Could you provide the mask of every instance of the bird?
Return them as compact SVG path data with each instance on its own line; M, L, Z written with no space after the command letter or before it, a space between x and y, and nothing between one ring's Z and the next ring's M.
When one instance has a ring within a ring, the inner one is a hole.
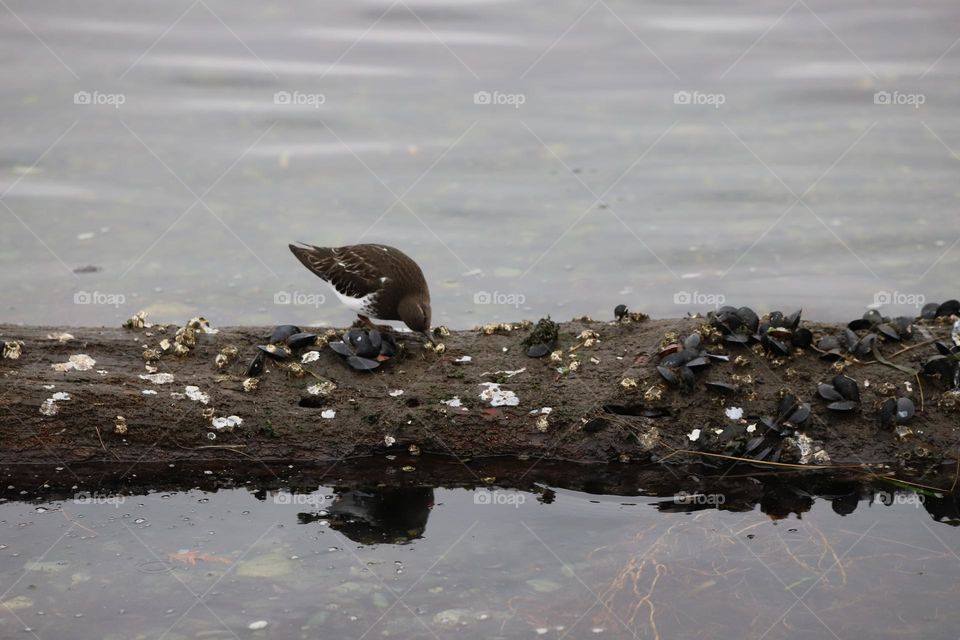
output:
M421 269L414 260L397 248L380 244L359 244L336 247L319 247L300 242L301 247L294 244L287 245L305 267L330 285L342 303L357 312L359 318L367 325L373 327L369 317L387 321L402 321L409 329L422 335L430 342L431 310L429 287Z

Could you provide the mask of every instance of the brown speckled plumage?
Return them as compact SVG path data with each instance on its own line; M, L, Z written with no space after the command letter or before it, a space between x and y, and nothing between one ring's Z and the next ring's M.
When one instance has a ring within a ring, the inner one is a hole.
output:
M342 300L351 299L351 306L359 307L361 314L384 320L402 321L412 330L424 333L429 332L431 316L429 289L421 269L414 260L396 248L379 244L358 244L340 247L325 247L289 245L290 250L313 273L330 284L340 295Z

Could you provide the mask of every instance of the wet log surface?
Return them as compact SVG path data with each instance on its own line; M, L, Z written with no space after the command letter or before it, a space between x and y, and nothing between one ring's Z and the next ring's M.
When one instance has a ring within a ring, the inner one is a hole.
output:
M781 398L787 391L809 405L812 415L800 432L769 439L777 447L763 468L785 470L787 465L807 465L836 470L847 465L949 487L960 436L960 415L946 381L891 366L921 370L924 361L937 353L932 340L949 340L949 325L939 322L919 323L911 340L882 344L883 364L872 356L843 360L843 373L858 382L862 400L853 412L830 411L816 388L839 372L813 349L797 349L787 357L775 357L758 346L727 345L705 329L705 318L615 323L584 320L559 323L558 357L529 358L522 343L532 328L515 324L492 332L457 331L437 339L445 345L441 354L411 340L398 355L372 372L355 371L329 347L317 346L317 358L301 365L302 349L287 361L269 360L254 390L245 388L248 364L271 328L221 328L215 335L197 331L196 343L180 356L159 346L164 338L174 343L177 325L133 329L0 326L0 340L24 342L19 359L0 359L0 465L103 463L122 465L232 460L252 467L261 462L337 463L370 456L436 454L459 460L505 456L535 465L556 461L621 465L698 463L720 468L734 464L756 433L766 432L761 419L776 416ZM656 367L666 336L684 337L700 330L707 351L730 356L698 371L692 391L664 383ZM897 429L881 425L882 402L897 395L911 398L917 414ZM516 405L493 406L480 393L492 382L519 398ZM842 332L843 326L803 323L816 337ZM737 388L730 395L706 388L705 381L729 383ZM174 378L163 385L145 378L149 367ZM216 429L215 418L241 417L239 426ZM327 393L310 394L309 387L327 382L335 386ZM156 350L160 358L145 363L144 348ZM62 366L81 353L94 361L78 358L79 367ZM219 368L215 358L227 348L227 363Z

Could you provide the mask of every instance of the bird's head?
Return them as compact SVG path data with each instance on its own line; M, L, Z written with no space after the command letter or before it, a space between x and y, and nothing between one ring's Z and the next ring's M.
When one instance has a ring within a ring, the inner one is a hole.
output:
M430 335L431 321L431 309L429 296L420 294L408 296L401 300L398 310L401 320L413 331L420 333L432 342Z

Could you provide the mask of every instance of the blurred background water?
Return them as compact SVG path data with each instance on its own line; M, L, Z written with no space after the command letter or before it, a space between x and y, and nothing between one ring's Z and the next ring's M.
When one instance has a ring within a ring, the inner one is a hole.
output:
M506 2L440 0L264 3L209 0L139 3L5 0L0 9L0 282L4 292L1 321L43 324L115 324L144 308L155 321L180 321L201 313L215 324L348 323L352 315L287 252L290 240L330 246L370 240L397 245L421 262L432 287L435 323L464 328L486 320L589 315L608 318L617 302L662 317L707 310L719 302L806 311L807 318L847 319L877 301L893 313L913 313L916 300L955 297L960 227L956 225L960 6L950 2L680 2Z

